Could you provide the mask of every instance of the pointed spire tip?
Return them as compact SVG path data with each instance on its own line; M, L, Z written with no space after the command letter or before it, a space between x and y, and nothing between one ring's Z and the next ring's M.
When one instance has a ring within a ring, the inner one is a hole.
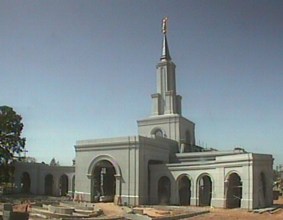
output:
M163 37L162 48L162 52L160 60L163 61L170 61L171 59L170 55L169 50L167 39L167 35L166 37L167 32L168 24L167 26L168 18L169 17L164 17L162 20L162 33L164 34Z

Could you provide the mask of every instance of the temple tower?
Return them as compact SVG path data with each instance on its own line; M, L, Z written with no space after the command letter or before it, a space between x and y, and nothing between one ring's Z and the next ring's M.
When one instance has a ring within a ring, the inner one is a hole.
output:
M164 18L162 21L162 30L163 36L161 54L160 60L156 67L156 77L157 81L156 88L156 93L151 95L153 103L151 116L149 118L138 121L138 131L140 136L153 137L159 136L177 141L179 146L179 152L185 152L192 151L193 147L195 144L195 133L194 129L195 127L194 123L183 117L182 116L181 96L177 95L176 84L175 65L171 58L167 38L167 23L168 19Z
M164 18L162 24L163 41L162 42L162 51L161 55L160 60L156 67L157 71L156 70L157 86L157 93L152 94L153 104L153 108L152 115L180 114L181 116L181 96L176 94L176 84L175 69L176 67L174 63L171 59L167 39L167 18Z

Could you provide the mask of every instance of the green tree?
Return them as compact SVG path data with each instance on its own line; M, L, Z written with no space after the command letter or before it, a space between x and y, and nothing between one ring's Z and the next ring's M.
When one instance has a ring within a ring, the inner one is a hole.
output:
M25 138L21 138L21 134L24 126L22 122L22 117L16 113L13 109L13 108L6 106L0 106L0 155L1 163L6 163L10 160L12 160L16 152L18 154L23 151L23 150L25 146Z
M10 165L15 159L15 154L18 154L24 150L25 146L25 138L22 138L21 135L23 128L22 117L15 112L12 107L6 106L0 106L0 172L1 180L6 182L14 168Z

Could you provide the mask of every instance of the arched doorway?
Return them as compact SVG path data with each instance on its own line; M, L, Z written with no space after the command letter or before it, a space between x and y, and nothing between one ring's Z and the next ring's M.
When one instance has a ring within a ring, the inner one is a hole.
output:
M170 202L171 190L171 186L170 179L168 177L164 176L160 178L158 182L158 203L163 205L165 204L169 204Z
M52 195L53 193L53 175L49 174L45 176L45 195Z
M92 188L92 200L95 202L101 201L102 202L113 202L116 192L116 180L115 176L116 172L114 167L110 161L106 160L102 160L96 163L93 171Z
M242 191L242 184L240 176L236 173L233 173L229 175L229 176L226 183L226 208L239 208L241 207Z
M21 192L24 193L30 193L31 180L30 177L29 173L25 172L22 174L21 181Z
M63 174L60 178L59 186L60 190L60 196L66 196L68 193L68 176L64 174L64 176Z
M182 176L179 180L178 183L179 195L179 199L180 205L190 205L191 193L191 183L190 179L186 176Z
M198 190L199 202L199 206L209 206L211 205L212 191L212 182L210 176L206 175L204 175L199 179L198 184Z

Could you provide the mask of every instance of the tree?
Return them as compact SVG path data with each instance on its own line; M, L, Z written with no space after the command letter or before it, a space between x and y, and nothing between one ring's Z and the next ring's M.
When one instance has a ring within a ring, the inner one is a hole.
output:
M12 174L15 168L11 165L15 158L15 154L18 154L24 150L25 146L25 138L20 137L23 129L22 117L15 112L12 107L6 106L0 106L0 182L7 182Z
M7 163L12 160L13 160L15 153L20 154L18 153L22 152L25 146L25 138L21 138L21 133L24 125L21 121L22 117L16 113L13 109L13 108L6 106L0 106L0 164Z

